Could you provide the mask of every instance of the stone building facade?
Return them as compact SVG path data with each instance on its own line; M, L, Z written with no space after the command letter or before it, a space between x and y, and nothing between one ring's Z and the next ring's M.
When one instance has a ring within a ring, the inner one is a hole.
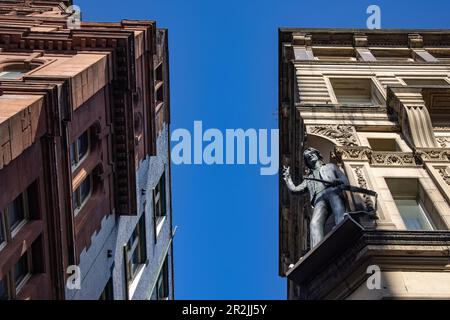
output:
M74 22L71 1L0 1L0 295L0 299L173 299L173 278L171 184L169 141L170 107L169 86L168 31L157 27L154 21L123 20L117 23Z
M450 30L390 30L282 29L279 33L279 97L280 165L290 166L294 181L300 183L304 174L303 151L306 147L314 147L324 155L325 161L336 163L347 176L351 185L377 191L378 197L346 192L348 211L376 211L376 216L363 215L354 219L347 218L337 226L328 219L325 238L317 247L310 248L308 224L312 214L308 197L290 193L280 178L279 208L280 234L279 274L288 279L288 299L395 299L450 298L449 248L450 236Z

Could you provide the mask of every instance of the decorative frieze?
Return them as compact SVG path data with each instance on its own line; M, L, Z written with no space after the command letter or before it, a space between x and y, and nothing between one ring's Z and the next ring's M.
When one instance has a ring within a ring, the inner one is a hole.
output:
M361 188L365 189L369 189L366 177L365 178L364 167L362 166L354 166L353 169L355 175L357 179L358 185ZM373 211L374 209L374 205L375 205L372 199L369 195L365 194L362 194L361 196L368 211Z
M435 169L437 169L440 175L447 184L448 185L450 185L450 174L448 170L448 167L439 167Z
M368 161L371 165L376 166L417 166L418 164L412 152L386 152L374 151L367 147L344 147L336 146L333 155L337 162L348 161Z
M417 164L414 157L413 153L403 152L371 152L370 163L375 166L416 166Z
M422 161L431 162L443 162L450 161L450 149L446 148L447 149L435 148L425 148L421 149L417 149L415 153L416 157Z
M355 127L350 125L315 125L313 126L307 126L307 133L323 137L334 142L337 146L346 146L350 147L359 145L358 139L356 133Z
M336 146L334 151L333 156L337 161L338 162L342 162L343 160L350 161L365 161L369 160L371 151L368 147L346 147Z
M450 137L438 137L437 140L439 144L442 148L445 148L450 146Z

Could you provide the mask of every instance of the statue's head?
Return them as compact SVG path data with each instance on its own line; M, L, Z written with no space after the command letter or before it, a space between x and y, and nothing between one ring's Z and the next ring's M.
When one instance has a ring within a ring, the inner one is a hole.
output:
M311 147L310 147L306 149L303 154L306 166L310 169L314 169L317 161L323 161L323 157L322 156L318 150Z

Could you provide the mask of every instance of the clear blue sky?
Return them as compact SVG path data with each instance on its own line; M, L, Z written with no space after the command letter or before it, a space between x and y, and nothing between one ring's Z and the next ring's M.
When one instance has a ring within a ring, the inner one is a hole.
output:
M193 128L193 120L202 120L204 128L277 128L277 27L341 27L366 28L366 8L371 4L378 4L382 9L382 28L450 28L450 4L449 0L433 1L364 1L232 0L223 1L209 0L74 0L81 7L84 21L117 21L123 18L157 20L158 26L169 28L172 130L179 128ZM175 242L175 291L177 299L283 299L287 296L285 280L278 277L278 176L260 176L258 167L249 165L235 166L173 166L173 203L174 225L179 226Z

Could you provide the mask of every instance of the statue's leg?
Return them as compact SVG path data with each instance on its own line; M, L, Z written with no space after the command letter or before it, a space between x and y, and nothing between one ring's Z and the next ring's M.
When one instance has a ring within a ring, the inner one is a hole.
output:
M344 215L346 211L346 208L344 200L340 192L332 192L334 193L330 193L328 198L329 204L335 219L335 225L337 225L344 219Z
M326 202L323 200L316 202L314 208L312 218L310 224L310 240L312 248L316 246L324 237L324 228L325 222L328 216L328 210Z

